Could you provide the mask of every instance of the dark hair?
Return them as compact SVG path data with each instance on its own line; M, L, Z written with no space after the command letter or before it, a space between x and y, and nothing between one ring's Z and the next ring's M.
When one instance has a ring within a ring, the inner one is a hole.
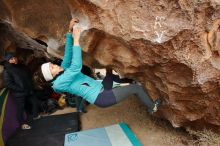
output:
M52 86L52 83L51 82L55 80L56 80L57 77L61 75L64 71L61 72L57 75L50 81L46 81L42 73L41 68L40 66L35 73L33 75L34 86L38 89L43 89L48 88Z
M42 75L41 67L37 69L37 71L33 74L33 78L34 86L38 89L42 89L47 88L52 85L51 84L51 83L46 81L44 78L43 73Z

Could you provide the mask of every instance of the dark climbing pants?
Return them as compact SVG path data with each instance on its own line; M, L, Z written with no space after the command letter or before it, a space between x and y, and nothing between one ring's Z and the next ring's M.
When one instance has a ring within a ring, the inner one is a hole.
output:
M15 98L16 104L17 118L20 124L24 124L26 122L25 117L25 97L17 97Z
M26 108L27 107L26 109L27 113L31 119L32 121L32 118L36 118L38 116L40 107L40 102L38 98L34 95L30 95L25 97L26 99L26 106L27 104Z
M105 76L109 79L107 80L104 79L102 83L104 88L103 90L98 96L94 104L100 107L108 107L120 102L121 101L132 95L136 95L148 108L148 109L152 109L154 107L154 103L150 97L147 93L142 86L136 84L132 84L127 86L117 87L118 88L109 89L109 86L112 85L114 80L109 80L114 78L110 78L107 76ZM108 87L107 89L104 87Z
M20 124L23 124L31 121L33 118L38 116L39 108L39 103L38 99L34 96L33 96L29 95L31 96L15 97L17 110L17 118Z

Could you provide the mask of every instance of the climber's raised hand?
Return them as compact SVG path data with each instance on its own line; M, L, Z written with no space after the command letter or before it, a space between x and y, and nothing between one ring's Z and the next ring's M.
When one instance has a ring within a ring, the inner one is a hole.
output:
M77 23L79 23L79 20L76 18L72 18L69 24L69 27L68 32L71 33L72 33L73 29L73 26Z

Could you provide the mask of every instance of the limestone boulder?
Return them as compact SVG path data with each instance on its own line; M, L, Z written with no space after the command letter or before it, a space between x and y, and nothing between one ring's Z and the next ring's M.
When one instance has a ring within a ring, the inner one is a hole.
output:
M162 0L140 0L136 1L130 0L125 1L121 0L59 0L37 1L29 0L23 1L3 0L1 3L1 11L0 15L1 23L12 28L10 32L15 32L7 37L14 36L24 42L24 40L31 45L30 49L45 52L50 48L62 56L64 41L64 36L68 27L68 21L73 17L79 17L80 23L78 26L82 28L83 32L80 39L80 43L84 53L84 63L93 67L111 67L121 74L141 82L153 99L161 97L163 101L162 105L156 116L169 120L174 127L189 127L197 129L208 128L220 131L220 90L219 86L220 76L220 4L219 0L178 0L174 1ZM23 43L19 43L18 39L14 39L18 46L28 46Z

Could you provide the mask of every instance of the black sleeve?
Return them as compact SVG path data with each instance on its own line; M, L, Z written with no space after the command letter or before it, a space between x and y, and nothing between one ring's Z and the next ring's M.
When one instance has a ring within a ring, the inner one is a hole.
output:
M6 88L10 89L14 91L20 92L24 90L18 85L14 82L13 77L7 72L9 71L4 70L3 75L3 83L6 87Z
M112 74L113 80L114 81L118 83L132 83L133 80L132 79L124 78L120 79L119 75L116 75Z

